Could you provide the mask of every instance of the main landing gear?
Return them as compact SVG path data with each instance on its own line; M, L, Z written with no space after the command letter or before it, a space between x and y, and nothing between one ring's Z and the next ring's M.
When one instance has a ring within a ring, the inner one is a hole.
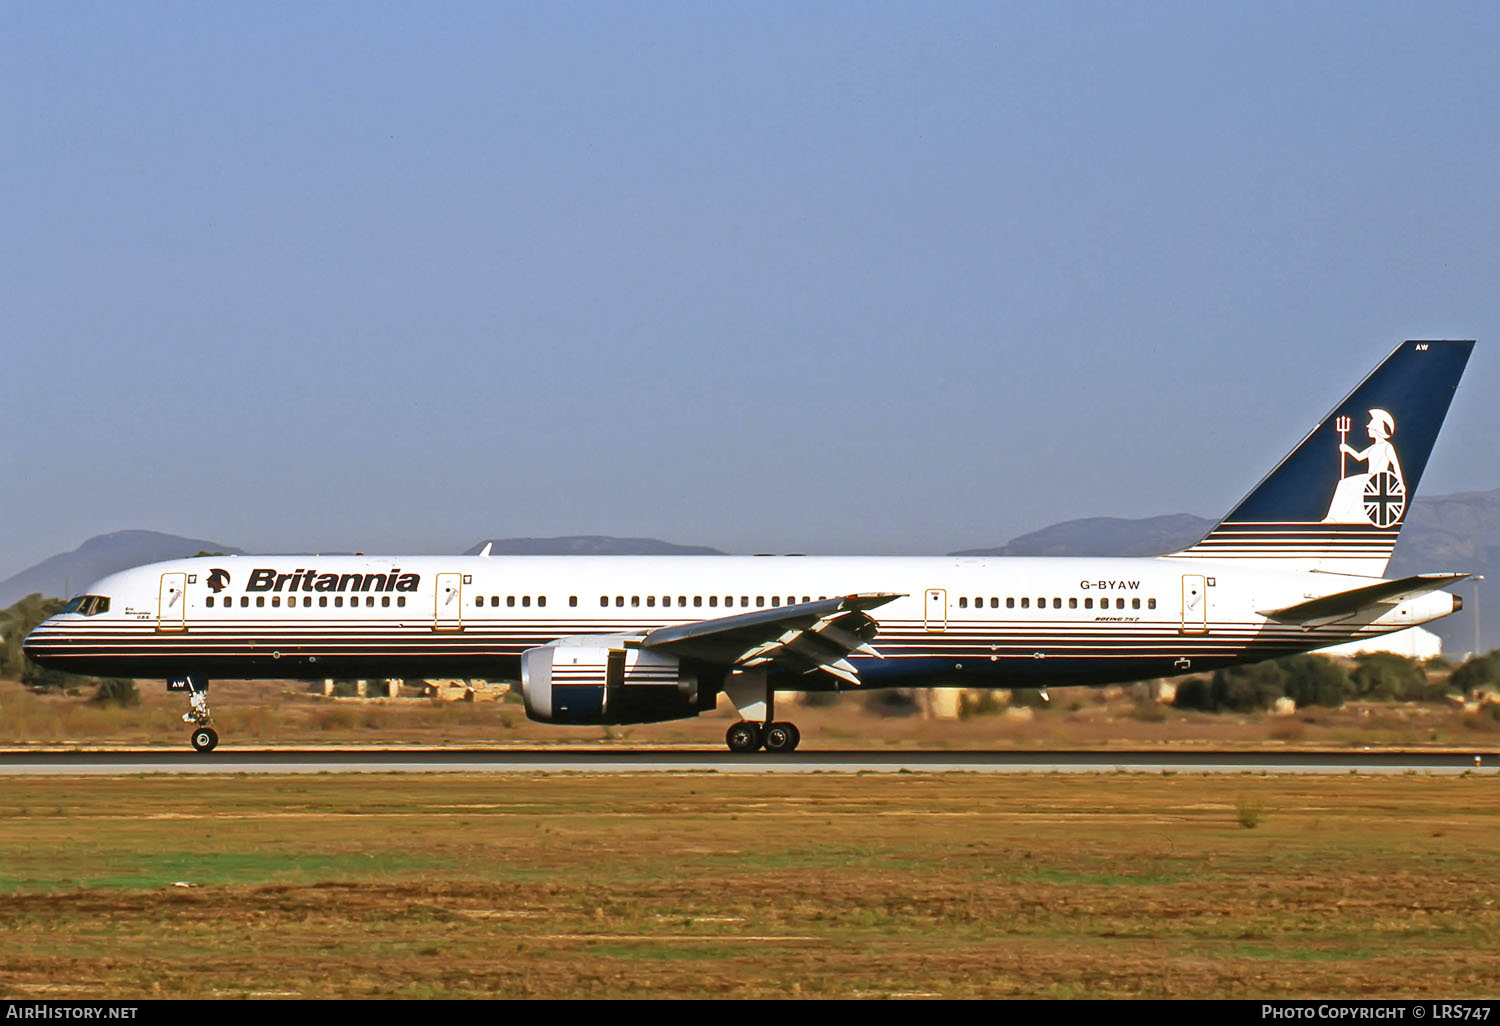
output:
M725 684L725 692L744 718L730 727L726 733L726 743L731 751L738 753L752 752L762 749L771 753L789 753L796 750L800 742L800 731L793 723L774 721L774 690L770 687L764 671L740 671L733 674Z
M726 733L726 742L731 751L739 753L755 751L762 748L771 753L788 753L794 751L800 743L800 730L791 722L776 722L758 723L742 720L732 725Z
M188 691L189 709L182 717L183 721L195 725L190 737L190 742L195 750L204 753L212 751L218 743L219 737L212 725L212 717L207 698L208 680L192 675L168 680L168 691Z

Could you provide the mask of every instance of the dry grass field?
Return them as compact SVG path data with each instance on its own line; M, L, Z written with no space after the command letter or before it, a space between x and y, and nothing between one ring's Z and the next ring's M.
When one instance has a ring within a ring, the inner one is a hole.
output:
M7 778L0 801L0 998L287 996L304 997L1290 997L1494 997L1500 972L1500 809L1493 776L931 775L725 776L710 774L625 775Z
M845 694L828 706L804 707L780 700L777 714L797 721L807 749L900 748L938 749L1151 747L1347 747L1370 746L1500 748L1500 716L1439 703L1351 703L1338 710L1310 708L1288 717L1181 711L1140 699L1138 689L1056 688L1049 705L946 721L876 710L867 694ZM519 700L443 703L414 697L398 699L325 699L298 682L214 682L210 694L223 746L347 744L434 744L451 746L534 743L722 746L725 729L738 718L723 699L716 713L668 723L601 728L554 726L529 722ZM0 744L141 745L181 748L186 746L185 697L167 694L161 681L139 681L140 704L126 709L90 704L87 695L35 694L13 681L0 680Z

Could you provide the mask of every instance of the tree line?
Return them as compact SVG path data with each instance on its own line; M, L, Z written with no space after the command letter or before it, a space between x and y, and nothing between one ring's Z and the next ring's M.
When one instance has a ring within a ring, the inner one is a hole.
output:
M1305 654L1218 670L1210 677L1193 677L1179 683L1173 704L1178 708L1206 711L1255 711L1270 708L1279 698L1290 698L1299 706L1339 707L1346 701L1440 701L1450 694L1470 695L1482 689L1500 689L1500 650L1471 657L1456 668L1439 659L1421 662L1392 653L1378 652L1356 656L1353 666L1316 654Z

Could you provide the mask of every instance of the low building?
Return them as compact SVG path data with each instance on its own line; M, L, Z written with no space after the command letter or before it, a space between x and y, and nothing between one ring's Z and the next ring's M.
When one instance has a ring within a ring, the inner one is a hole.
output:
M1387 652L1417 660L1424 660L1440 656L1442 641L1438 635L1421 627L1413 627L1374 638L1342 644L1316 650L1315 654L1337 657L1352 658L1358 655L1379 652Z

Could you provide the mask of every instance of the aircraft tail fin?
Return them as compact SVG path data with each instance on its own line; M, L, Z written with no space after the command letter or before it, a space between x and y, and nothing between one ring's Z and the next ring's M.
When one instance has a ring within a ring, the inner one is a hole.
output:
M1286 569L1315 569L1374 577L1382 577L1473 345L1473 341L1411 340L1401 344L1339 404L1200 542L1171 556L1180 558L1273 560Z

